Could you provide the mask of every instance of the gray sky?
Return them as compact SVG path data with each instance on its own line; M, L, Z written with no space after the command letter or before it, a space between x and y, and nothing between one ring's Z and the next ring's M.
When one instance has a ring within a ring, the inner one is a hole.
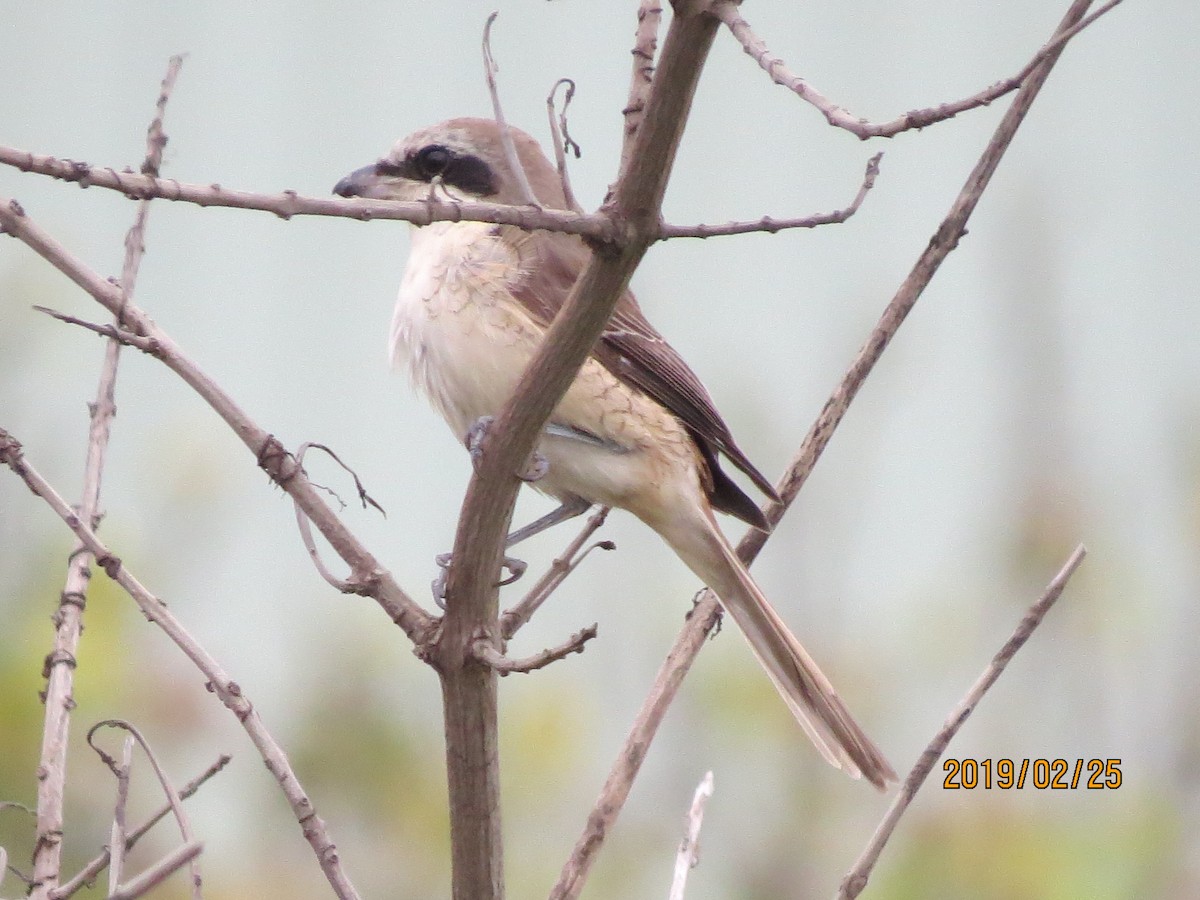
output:
M1197 689L1193 652L1200 486L1200 328L1194 43L1200 8L1182 0L1129 1L1069 46L971 223L970 233L916 308L754 571L902 771L1078 539L1092 550L1076 584L956 745L959 757L1123 757L1134 789L1169 796L1176 815L1190 816L1197 794L1194 736L1179 723ZM157 85L170 53L189 53L167 120L166 174L184 181L325 196L342 175L377 158L398 136L443 117L489 114L477 48L486 12L501 9L494 41L507 117L545 140L544 94L561 75L579 83L570 127L585 151L571 175L584 207L595 208L615 170L635 3L357 4L329 9L278 4L77 4L70 16L48 7L0 3L0 143L101 165L138 166ZM766 473L778 473L949 205L1007 103L923 131L868 145L828 127L817 112L776 86L722 33L706 72L665 207L678 223L806 214L846 205L872 152L886 151L878 185L855 220L816 231L667 243L653 249L633 283L649 315L704 379L746 451ZM421 600L437 553L449 548L468 464L443 425L386 365L386 329L408 242L403 223L300 219L154 203L137 301L269 430L293 447L305 440L329 441L362 475L389 518L347 510L351 524ZM125 354L106 489L106 535L282 723L299 658L388 627L363 601L333 596L308 567L286 504L207 408L154 361ZM788 64L853 112L876 120L965 95L1018 70L1052 30L1066 4L911 2L746 4L744 14ZM524 638L531 652L596 619L603 639L542 683L593 686L598 756L581 780L589 797L697 585L638 523L617 514L608 529L619 555L593 559ZM100 342L30 311L34 302L101 319L97 307L15 241L0 241L0 423L25 442L30 459L69 496L76 495ZM0 190L102 273L117 273L133 206L119 196L0 169ZM719 735L694 691L659 751L687 764L651 763L646 794L682 814L688 784L716 765L719 804L724 766L751 797L768 790ZM26 579L65 538L49 514L11 477L0 477L0 584ZM437 690L397 634L377 641L422 688L386 701L434 712ZM726 896L735 877L712 852L690 898ZM525 551L532 567L544 565L566 538L555 534ZM813 767L824 791L852 796L857 788ZM1073 797L1079 816L1104 815L1104 798ZM736 840L737 824L714 816L714 840ZM732 639L713 652L754 666ZM1059 805L1038 796L1021 798L1032 815ZM528 497L517 517L533 516L546 502ZM503 685L536 698L538 684Z

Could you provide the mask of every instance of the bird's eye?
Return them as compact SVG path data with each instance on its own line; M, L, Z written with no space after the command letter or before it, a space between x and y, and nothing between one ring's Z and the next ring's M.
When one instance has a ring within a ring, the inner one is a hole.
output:
M451 161L452 156L448 149L439 145L432 145L423 148L418 152L414 160L416 167L422 178L429 180L443 173Z

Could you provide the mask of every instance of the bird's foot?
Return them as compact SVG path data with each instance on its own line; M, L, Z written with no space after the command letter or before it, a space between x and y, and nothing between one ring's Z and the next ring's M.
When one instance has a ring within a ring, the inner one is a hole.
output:
M474 466L477 470L481 457L483 444L489 430L494 422L494 416L481 416L470 426L466 435L465 443ZM534 449L525 465L524 469L515 473L520 480L529 483L535 482L545 477L549 470L549 463L545 456L539 451Z
M432 581L431 586L434 601L440 609L445 609L445 603L448 574L453 557L453 553L442 553L435 556L435 561L440 569L439 575ZM502 587L514 583L525 573L528 565L525 561L505 555L502 559L502 565L510 574L498 582L498 586Z

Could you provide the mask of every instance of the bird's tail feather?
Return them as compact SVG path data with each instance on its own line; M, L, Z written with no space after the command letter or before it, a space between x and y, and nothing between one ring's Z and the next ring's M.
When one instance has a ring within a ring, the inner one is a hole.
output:
M855 720L822 671L766 599L709 514L705 511L706 529L686 528L664 536L684 561L714 591L748 641L750 647L802 728L828 762L856 777L864 776L881 790L897 778L893 768Z

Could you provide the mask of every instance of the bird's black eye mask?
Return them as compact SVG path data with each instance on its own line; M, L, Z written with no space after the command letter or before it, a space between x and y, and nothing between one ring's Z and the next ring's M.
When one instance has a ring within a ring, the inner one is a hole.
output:
M437 176L448 188L456 188L466 193L483 197L493 196L496 192L495 174L489 165L477 156L457 152L443 145L431 144L407 154L403 162L398 164L382 159L376 166L377 174L383 176L397 176L430 183Z

